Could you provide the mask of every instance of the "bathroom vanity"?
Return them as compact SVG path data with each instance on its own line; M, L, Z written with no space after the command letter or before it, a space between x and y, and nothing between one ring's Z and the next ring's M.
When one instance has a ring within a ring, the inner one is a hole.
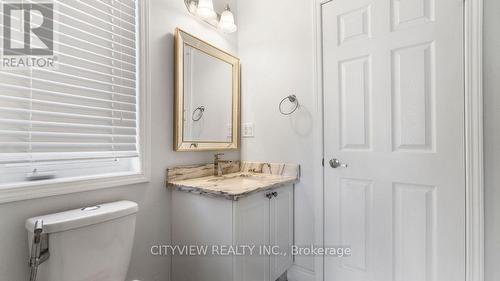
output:
M172 281L193 281L197 280L214 281L274 281L287 271L294 261L290 251L293 241L294 184L299 180L299 165L234 162L224 168L224 173L220 176L214 175L214 164L187 166L167 170L167 186L173 189L172 198L172 245L184 246L189 245L198 245L197 250L208 247L206 255L180 255L176 252L172 256Z
M172 205L171 244L177 248L168 248L164 254L172 256L171 281L274 281L286 272L293 263L293 257L290 252L293 241L294 205L294 185L299 179L299 165L223 161L216 153L213 164L195 165L172 168L167 170L167 186L173 189L171 207ZM240 63L238 58L177 28L175 39L175 74L174 151L221 151L236 150L240 148Z

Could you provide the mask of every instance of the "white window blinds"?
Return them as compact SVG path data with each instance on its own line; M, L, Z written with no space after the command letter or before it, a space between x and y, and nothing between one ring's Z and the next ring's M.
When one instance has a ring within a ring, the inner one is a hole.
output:
M0 164L31 163L36 168L37 163L65 161L103 159L125 159L138 157L138 96L137 3L133 0L54 0L54 41L56 61L53 68L0 69Z

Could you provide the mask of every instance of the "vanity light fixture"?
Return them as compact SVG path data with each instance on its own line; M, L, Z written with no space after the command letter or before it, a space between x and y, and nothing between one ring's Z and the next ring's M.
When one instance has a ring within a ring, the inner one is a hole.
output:
M191 1L188 3L186 3L189 12L194 15L195 13L196 15L197 9L197 3L195 1Z
M198 3L196 10L196 14L200 17L205 20L212 20L218 17L214 9L212 0L199 0Z
M217 28L226 33L232 33L237 31L237 27L235 23L234 16L230 9L229 4L226 7L224 11L219 15L214 9L212 0L184 0L186 6L188 10L193 16L197 16L209 24L216 28Z
M234 16L230 9L229 5L227 5L225 10L221 14L218 26L222 31L228 33L232 33L236 31L237 30L237 26L235 25Z

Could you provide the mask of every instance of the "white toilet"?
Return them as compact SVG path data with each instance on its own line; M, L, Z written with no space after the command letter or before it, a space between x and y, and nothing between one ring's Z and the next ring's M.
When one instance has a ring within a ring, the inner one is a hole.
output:
M121 281L125 280L130 260L134 237L136 217L138 206L135 202L121 201L41 216L28 219L25 225L29 235L29 246L31 250L33 240L35 224L39 223L43 219L42 246L48 249L49 258L38 266L37 281Z

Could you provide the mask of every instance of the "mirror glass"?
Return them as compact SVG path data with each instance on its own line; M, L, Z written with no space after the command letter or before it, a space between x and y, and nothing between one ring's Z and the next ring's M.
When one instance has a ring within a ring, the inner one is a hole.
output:
M200 39L177 28L175 39L175 80L174 151L208 151L237 150L240 146L240 63L238 58Z
M232 104L233 88L232 84L233 76L233 65L220 59L210 55L185 43L184 50L184 94L183 92L184 100L184 123L183 138L185 142L231 142L232 138Z

